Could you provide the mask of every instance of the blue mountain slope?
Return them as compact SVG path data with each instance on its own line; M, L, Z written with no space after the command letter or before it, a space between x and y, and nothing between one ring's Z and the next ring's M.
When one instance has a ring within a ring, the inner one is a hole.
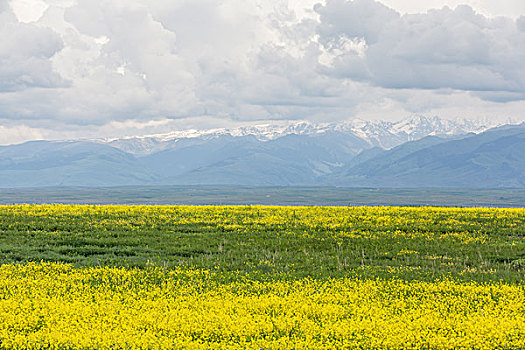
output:
M225 135L217 138L207 139L191 139L181 140L172 148L145 156L141 157L140 161L143 166L164 179L163 182L169 182L169 179L192 172L204 167L208 167L221 162L248 154L260 147L261 142L252 136L238 137L233 137L229 135Z
M155 176L149 171L143 168L133 156L109 146L96 143L75 141L67 142L34 141L18 145L0 147L0 187L29 187L52 186L109 186L127 184L143 184L155 180Z
M525 187L525 125L495 128L480 134L472 134L447 138L431 136L414 142L409 142L390 150L372 148L370 143L352 134L331 130L307 134L290 134L268 141L261 141L252 135L235 137L228 134L206 138L190 138L173 141L169 148L147 155L135 155L102 143L82 141L55 142L39 141L17 145L0 147L0 187L83 186L220 184L239 185L321 185L398 187Z
M452 140L432 139L429 145L422 145L429 142L429 138L415 142L402 145L351 167L330 180L340 185L353 186L417 187L525 187L525 125L511 127L497 128L478 135L471 135L459 140Z
M289 135L267 142L260 141L251 136L233 138L232 136L223 137L187 147L181 147L158 153L142 158L143 162L153 168L164 177L161 183L170 184L233 184L256 185L275 185L316 184L319 175L329 173L341 166L364 148L370 147L368 143L352 135L335 132L312 135Z

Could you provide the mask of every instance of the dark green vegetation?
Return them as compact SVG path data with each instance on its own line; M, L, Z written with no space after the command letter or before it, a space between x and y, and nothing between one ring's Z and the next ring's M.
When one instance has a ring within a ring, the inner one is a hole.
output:
M472 207L476 206L507 207L525 207L525 189L477 189L455 188L407 188L403 189L385 188L308 187L269 187L231 186L132 186L99 188L77 187L60 187L16 189L0 189L0 204L26 203L31 204L51 203L80 204L222 204L306 205L336 205L340 206L371 205L419 206L423 205Z
M525 209L398 208L388 207L269 207L253 206L241 207L209 206L205 207L171 206L26 206L0 206L0 263L23 263L29 261L54 261L70 263L80 266L107 266L144 267L152 265L168 268L181 265L222 271L230 274L245 273L263 278L293 278L309 276L317 278L337 277L352 274L370 277L396 276L409 279L432 279L449 277L462 280L523 282L525 275Z

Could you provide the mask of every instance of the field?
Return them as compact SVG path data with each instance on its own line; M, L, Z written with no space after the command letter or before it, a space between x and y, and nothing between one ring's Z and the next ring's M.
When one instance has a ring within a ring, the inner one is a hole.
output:
M302 349L525 349L525 209L438 208L430 207L290 207L256 206L129 206L13 205L0 208L0 348L34 348L85 349L89 348Z

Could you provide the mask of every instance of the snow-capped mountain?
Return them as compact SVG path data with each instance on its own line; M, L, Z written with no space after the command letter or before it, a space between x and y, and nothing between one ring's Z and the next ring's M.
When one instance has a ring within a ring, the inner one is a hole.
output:
M394 122L386 121L366 121L358 119L336 123L314 123L307 121L280 121L275 123L246 126L235 128L224 128L201 130L192 129L188 130L178 130L163 134L125 137L114 139L96 140L132 154L145 155L176 147L179 141L185 139L196 139L207 140L223 136L240 137L253 135L258 141L267 141L274 140L287 135L311 135L329 132L336 132L356 136L364 140L372 147L378 147L389 149L409 141L414 141L430 135L458 135L470 133L479 133L495 126L475 121L465 120L450 120L433 117L416 116L412 118Z
M357 120L349 123L347 130L353 132L369 142L372 145L387 149L392 148L409 141L415 141L428 136L451 136L472 133L480 133L499 124L488 124L477 121L473 121L464 119L452 120L442 119L438 117L430 117L419 116L395 122L381 121L367 121Z
M295 122L226 129L182 131L159 135L108 140L34 141L16 145L0 146L0 187L84 186L183 185L311 186L420 187L525 187L525 124L504 126L481 132L486 126L468 122L446 121L436 118L416 118L407 121L395 122L374 122L356 121L333 124L314 124L306 122Z

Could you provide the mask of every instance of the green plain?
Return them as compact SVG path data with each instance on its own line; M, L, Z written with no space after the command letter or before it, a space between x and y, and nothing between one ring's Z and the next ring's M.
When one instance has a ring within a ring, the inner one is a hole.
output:
M309 207L241 206L27 206L0 206L0 263L25 263L29 261L48 261L70 263L76 266L115 266L144 268L155 266L169 269L178 266L209 269L220 272L225 280L243 274L256 279L335 278L352 275L370 278L392 278L431 280L450 278L458 280L501 281L522 284L525 280L525 209L481 209L385 207Z

